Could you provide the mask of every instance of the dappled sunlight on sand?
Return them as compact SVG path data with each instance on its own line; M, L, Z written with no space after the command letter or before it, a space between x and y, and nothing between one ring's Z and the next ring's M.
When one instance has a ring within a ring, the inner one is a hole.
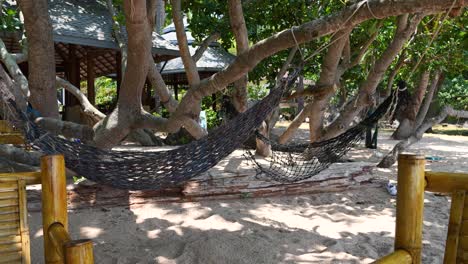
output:
M94 250L96 263L152 263L185 264L226 263L246 264L257 263L368 263L393 251L395 224L395 197L390 196L384 188L379 187L340 192L266 198L177 203L150 203L117 207L85 209L70 212L69 226L72 237L92 238L95 244ZM441 263L444 250L450 204L450 198L426 193L425 198L423 241L423 263ZM427 169L445 171L468 171L468 139L448 136L440 137L429 135L410 150L423 153L428 156L441 157L436 161L427 161ZM389 134L381 133L377 150L364 149L360 144L346 156L354 161L376 164L398 141L388 139ZM231 173L251 173L252 168L245 168L239 160L243 152L239 150L210 171L210 177L216 177L227 171ZM32 212L30 216L32 253L35 259L42 259L42 234L40 214ZM388 180L396 181L396 165L386 169L374 168L371 173L374 178L384 183ZM349 168L350 163L338 163L335 167ZM308 134L302 133L299 138L306 139Z

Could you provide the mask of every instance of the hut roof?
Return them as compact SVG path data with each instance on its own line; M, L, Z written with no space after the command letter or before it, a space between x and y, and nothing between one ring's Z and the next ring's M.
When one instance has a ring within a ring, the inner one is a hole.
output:
M100 1L92 0L49 0L49 11L53 27L54 39L57 42L102 48L118 49L119 48L114 39L112 27L112 19L106 5ZM153 32L153 53L161 55L179 56L178 48L157 34Z
M57 73L63 72L67 64L68 55L70 50L70 45L75 45L74 49L80 64L80 78L85 79L87 75L87 58L92 58L95 62L95 77L104 76L117 72L117 55L120 54L120 50L113 37L112 23L112 19L106 6L101 0L49 0L49 14L51 19L53 30L53 36L55 44ZM152 51L155 61L165 61L179 56L178 47L163 38L157 34L153 32L153 46ZM0 36L5 43L9 52L20 52L20 47L18 43L20 37L20 33L0 32ZM7 4L16 5L15 1L7 0Z
M213 41L209 46L200 59L196 63L198 71L201 73L212 73L217 72L223 69L229 65L235 58L235 56L229 53L217 43ZM178 74L185 75L185 71L183 63L180 57L175 59L169 60L163 68L162 75L171 75ZM175 25L171 24L163 30L162 37L173 44L177 46L177 39L174 26ZM188 45L195 45L196 42L191 33L188 29L187 25L187 20L188 19L184 18L184 23L187 37ZM194 46L189 46L190 52L192 56L198 48Z

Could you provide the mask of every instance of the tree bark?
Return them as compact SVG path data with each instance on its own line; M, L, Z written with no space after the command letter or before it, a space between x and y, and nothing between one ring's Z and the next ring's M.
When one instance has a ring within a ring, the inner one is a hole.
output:
M426 119L421 126L420 126L406 139L399 142L381 161L377 166L381 168L388 168L392 166L397 160L399 154L421 139L426 131L433 126L441 122L448 116L459 118L468 118L468 111L455 110L450 106L446 106L438 115L430 119Z
M190 87L198 86L200 82L200 77L198 72L197 67L195 62L191 56L188 45L187 36L186 37L185 27L183 23L183 14L181 8L181 0L171 0L172 8L172 12L173 20L176 31L177 40L181 57Z
M38 166L39 164L40 158L42 155L41 153L33 151L26 151L7 144L0 144L0 156L8 158L11 161L18 163L26 164L32 166Z
M377 87L384 75L386 71L394 59L414 32L417 26L425 14L417 13L419 14L414 15L410 21L404 24L402 20L405 20L405 16L400 16L398 24L400 26L403 24L407 26L403 29L397 28L394 39L376 62L374 66L364 82L361 85L357 96L345 105L344 109L340 112L340 116L329 126L325 130L323 139L333 138L349 128L354 117L366 107L374 102L372 97Z
M315 141L320 137L323 126L323 115L329 101L335 92L336 84L336 78L337 68L343 53L343 49L348 41L351 29L347 29L339 32L333 37L331 41L334 44L331 44L323 60L320 77L316 87L326 87L320 95L315 95L312 101L307 104L304 109L293 121L285 132L280 137L280 143L283 144L287 142L292 137L306 117L309 117L309 137L311 142Z
M294 119L288 127L279 138L279 142L280 144L284 144L288 142L288 141L294 134L304 121L307 116L307 114L313 106L313 102L306 104L304 108Z
M63 121L58 119L43 117L35 119L35 123L45 130L55 135L62 135L69 138L77 138L84 141L89 143L93 141L94 133L93 129L88 126L79 124L72 122Z
M63 88L75 97L80 102L83 112L90 117L91 117L94 122L97 122L105 118L105 115L93 106L86 96L86 95L81 92L81 90L76 87L66 80L63 79L57 76L56 79L56 85Z
M113 26L113 31L116 42L119 47L120 51L120 60L121 76L124 76L127 64L127 56L128 58L127 49L127 43L123 35L124 30L125 30L123 26L115 19L114 19L117 15L113 5L112 0L107 0L106 2L108 10L112 18Z
M229 17L232 31L234 35L236 43L237 55L241 54L249 49L249 45L248 34L244 17L242 8L242 4L241 0L229 0ZM234 87L233 98L232 102L237 111L241 113L247 110L247 88L248 80L247 73L240 78L234 82Z
M434 76L432 80L431 85L425 97L424 96L424 101L418 112L416 119L415 126L416 128L422 125L423 122L427 115L427 113L429 109L429 107L433 100L434 94L438 86L441 73L439 70L435 71Z
M429 82L429 71L425 70L421 75L419 83L412 96L410 104L406 107L402 117L399 119L400 124L396 131L393 133L392 138L401 140L409 137L416 128L416 118Z
M309 110L308 114L309 120L309 138L310 142L315 142L322 136L323 122L324 114L330 100L334 94L337 86L336 80L337 70L343 51L344 46L348 40L352 29L347 29L337 33L331 41L335 41L329 48L327 54L326 54L322 63L322 69L317 85L320 86L329 86L334 88L328 89L324 95L319 97L315 96L313 101L313 105Z
M0 38L0 58L7 70L10 75L16 83L20 89L21 92L26 100L29 98L30 94L28 81L20 69L14 57L8 52L6 47L3 41Z
M129 37L128 40L128 52L127 65L119 93L119 98L116 108L104 119L95 125L95 135L94 140L97 146L101 148L109 148L116 144L129 134L131 130L137 128L134 126L136 121L140 119L143 113L141 102L142 92L149 69L148 56L150 56L152 43L147 15L146 2L140 1L124 0L124 11L126 19L126 26Z
M24 16L24 26L26 30L26 34L28 41L28 55L29 87L31 94L29 100L33 106L37 110L45 117L58 118L59 116L58 105L56 96L55 77L55 61L54 44L52 30L52 25L49 17L47 0L18 0L18 3Z

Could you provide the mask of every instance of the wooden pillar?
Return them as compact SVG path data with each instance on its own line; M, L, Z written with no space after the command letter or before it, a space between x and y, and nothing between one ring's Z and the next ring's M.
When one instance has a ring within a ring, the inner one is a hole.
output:
M76 45L70 44L69 47L68 59L66 67L66 77L69 82L78 88L80 88L80 64L79 60L76 55ZM65 120L80 123L80 115L81 109L78 100L70 93L66 91L65 98Z
M216 98L216 93L213 93L212 96L212 110L216 112L216 105L217 107L216 103L216 100L217 96Z
M410 253L413 261L412 263L421 264L422 233L423 221L424 196L425 182L424 174L425 166L425 158L423 155L405 154L400 154L398 161L398 176L397 197L396 220L395 245L395 250L405 250Z
M177 101L178 99L178 85L176 82L174 85L174 96Z
M64 231L68 232L67 205L66 179L65 174L64 156L60 155L52 155L50 156L45 156L41 158L41 170L42 192L42 209L44 240L44 251L45 263L63 263L59 252L62 252L62 248L57 248L54 244L49 234L49 230L53 225L58 223L63 227Z
M87 51L87 95L89 100L91 104L95 105L95 63L94 58L96 53L89 49Z
M119 98L120 88L121 88L122 76L122 63L121 65L122 60L121 53L119 52L116 53L116 59L115 57L116 63L116 73L117 91L117 99Z

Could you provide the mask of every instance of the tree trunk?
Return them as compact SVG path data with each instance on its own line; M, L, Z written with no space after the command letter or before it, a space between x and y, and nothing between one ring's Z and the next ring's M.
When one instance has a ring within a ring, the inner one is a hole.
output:
M242 4L241 0L229 0L229 17L231 26L236 42L236 47L238 55L248 50L249 49L248 34L245 22L242 8ZM233 98L232 102L237 111L241 113L247 110L247 84L248 82L247 73L240 78L234 82L234 91L232 96Z
M28 41L28 55L29 87L31 93L30 100L31 104L45 117L58 118L59 114L58 107L55 83L55 61L54 44L52 31L52 27L48 12L48 5L47 0L19 0L18 3L24 15L24 26L26 30L26 34Z
M455 110L450 106L446 106L438 115L430 119L426 119L421 126L420 126L406 139L399 142L381 161L377 166L381 168L388 168L392 166L397 160L399 154L418 141L422 138L424 133L430 128L435 125L441 122L448 116L459 118L468 118L468 111Z
M322 135L324 113L331 99L335 92L336 82L337 68L343 53L343 49L345 45L349 40L349 36L352 29L347 29L337 33L332 39L333 44L329 47L328 51L323 60L321 69L322 69L317 85L320 86L329 86L334 88L328 89L326 93L319 97L315 96L314 98L313 105L309 110L308 114L309 120L309 136L310 142L316 142Z
M156 33L161 34L164 27L166 17L165 8L165 1L163 0L156 0L156 12L155 17L156 15L155 22L155 29Z
M410 104L406 107L402 117L401 116L399 120L400 124L396 131L393 133L392 138L401 140L409 137L417 127L416 126L416 118L427 88L429 80L429 71L425 70L421 75L421 78L417 88L414 92Z
M126 20L126 26L129 37L128 40L128 52L127 65L119 93L119 97L117 105L113 112L95 126L95 136L94 140L97 146L103 148L110 148L127 136L134 127L136 120L140 118L143 112L141 102L142 93L149 67L148 60L152 45L149 30L149 25L147 21L146 1L140 1L124 0L124 8Z
M429 109L429 107L433 100L434 94L439 84L439 81L441 73L440 71L435 71L433 79L431 83L431 85L425 97L424 96L424 101L418 112L416 120L415 127L420 127L427 115L427 113Z

